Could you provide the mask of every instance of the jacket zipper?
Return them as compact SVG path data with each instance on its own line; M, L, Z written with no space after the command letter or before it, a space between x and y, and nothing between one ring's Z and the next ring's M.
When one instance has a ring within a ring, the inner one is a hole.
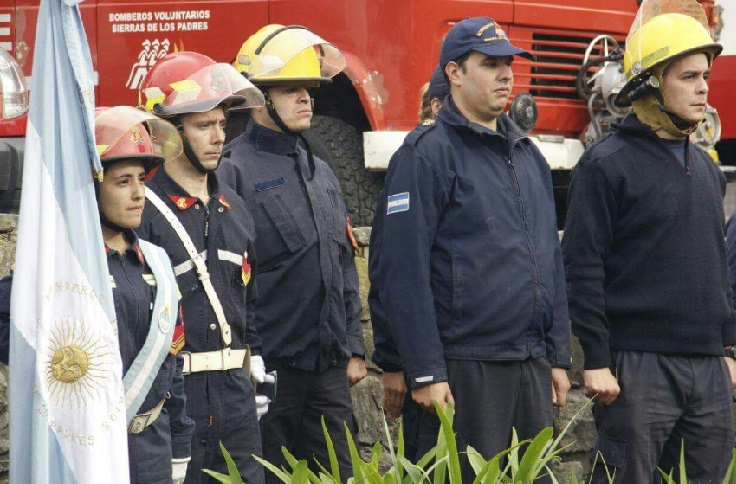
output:
M521 187L515 169L512 158L512 152L518 142L518 140L511 145L508 157L507 164L512 182L514 186L517 204L523 224L524 233L533 269L535 290L534 297L536 303L538 302L539 294L539 286L540 282L538 266L534 252L529 232L528 222L525 212L525 208L521 191Z

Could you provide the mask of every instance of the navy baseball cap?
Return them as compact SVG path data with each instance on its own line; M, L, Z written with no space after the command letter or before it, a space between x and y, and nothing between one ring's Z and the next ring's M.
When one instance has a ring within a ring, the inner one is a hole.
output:
M442 99L450 93L450 89L442 69L438 65L433 72L430 78L428 90L429 99L438 98Z
M486 17L476 17L474 18L467 18L453 26L444 39L440 55L440 68L444 69L449 62L454 61L471 51L476 51L482 54L500 57L518 55L534 61L534 56L525 50L511 44L504 30L493 19Z

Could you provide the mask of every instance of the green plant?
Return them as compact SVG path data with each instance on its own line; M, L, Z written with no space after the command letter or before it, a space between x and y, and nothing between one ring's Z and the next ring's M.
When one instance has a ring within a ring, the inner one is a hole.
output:
M285 448L281 448L289 467L278 467L256 456L258 461L284 483L301 484L336 484L344 482L351 484L445 484L462 484L460 454L467 454L468 460L476 475L473 484L532 484L536 479L548 475L553 484L561 484L550 468L553 462L560 460L560 454L572 444L563 446L561 442L571 425L593 400L585 404L555 439L551 427L540 432L534 439L520 441L514 430L510 448L487 460L478 452L470 446L464 452L458 449L452 425L454 415L452 405L448 405L445 409L435 406L441 423L437 444L415 464L409 461L404 455L403 428L400 426L397 447L393 445L388 426L384 421L384 425L392 466L382 475L379 469L379 458L384 450L379 443L375 444L367 461L361 458L350 431L346 429L351 458L353 476L343 482L333 443L322 418L322 426L329 457L329 470L318 462L319 472L310 471L306 460L298 460ZM242 479L231 457L224 446L220 443L230 476L207 470L203 471L224 484L243 484ZM659 469L665 484L687 484L683 442L677 478L673 469L668 475ZM736 484L736 450L734 450L732 460L722 484ZM606 471L609 484L615 481L615 472ZM572 484L585 483L574 476ZM592 466L603 456L598 454Z

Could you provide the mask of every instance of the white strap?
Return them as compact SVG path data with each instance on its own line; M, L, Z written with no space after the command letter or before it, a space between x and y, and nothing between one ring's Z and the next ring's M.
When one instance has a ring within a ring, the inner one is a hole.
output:
M237 368L243 368L243 364L247 353L247 349L233 350L225 347L225 349L207 352L189 353L191 352L179 352L183 360L183 365L182 374L185 375L206 371L216 371L227 370Z
M231 330L230 326L226 320L222 306L210 279L204 260L206 253L198 253L191 238L177 217L165 203L165 202L150 189L145 191L146 197L159 211L169 223L176 233L182 243L197 271L199 278L203 285L206 294L214 311L221 329L221 334L224 345L228 347L231 343Z

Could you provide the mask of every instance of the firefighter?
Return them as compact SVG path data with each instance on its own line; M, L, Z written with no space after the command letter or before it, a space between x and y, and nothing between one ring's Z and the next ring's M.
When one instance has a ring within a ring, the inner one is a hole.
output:
M112 108L97 108L95 119L95 136L104 174L103 181L95 184L117 323L119 343L127 398L128 383L145 377L148 384L132 400L134 408L128 408L128 451L131 483L159 483L182 482L190 456L191 438L195 424L186 416L181 357L178 353L183 343L183 329L178 314L178 291L170 262L163 249L138 239L134 231L140 224L144 203L144 178L181 147L175 128L168 123L131 107L121 106ZM158 355L147 342L160 338L171 341L171 345L162 345ZM156 363L148 375L142 375L146 367L141 364L153 358Z
M336 48L303 27L270 25L261 29L244 43L236 59L236 67L264 92L266 106L252 110L247 130L225 147L229 155L221 166L223 180L233 186L249 207L256 223L259 290L255 324L262 338L267 370L278 372L277 394L268 414L261 421L265 458L276 465L286 464L280 447L284 446L299 459L309 459L311 467L316 468L312 458L326 465L329 461L321 424L322 415L334 442L343 479L352 475L345 423L355 432L349 388L367 375L364 360L365 349L360 321L361 308L358 291L358 279L354 259L356 249L338 181L326 163L313 155L302 133L310 127L313 110L312 99L308 90L328 81L344 68L344 59Z
M443 70L437 65L430 78L430 81L423 86L421 90L421 97L419 114L420 122L435 118L445 99L449 92L449 86L445 78Z
M626 42L623 65L627 81L615 103L634 108L614 133L589 147L572 173L563 246L568 281L572 327L585 353L584 378L587 395L598 395L594 413L599 436L593 482L609 482L606 473L615 474L615 483L643 483L659 481L659 467L666 473L678 466L683 445L689 483L720 482L727 470L734 445L732 391L736 383L736 365L732 346L736 343L736 315L729 291L723 206L726 182L716 163L689 139L706 113L709 69L722 47L711 39L702 7L693 0L652 0L642 4Z
M544 158L528 137L503 113L513 84L513 55L530 56L527 52L512 45L501 27L489 18L468 18L455 25L444 40L439 60L451 90L434 122L424 122L407 136L401 148L392 157L374 218L370 259L370 279L377 289L378 304L397 346L412 396L423 409L419 425L439 427L434 405L455 402L455 421L459 450L471 445L487 459L509 447L513 426L521 439L533 437L552 424L552 405L563 405L570 385L565 370L571 366L570 338L561 254L558 241L550 170ZM472 482L475 476L467 459L462 456L463 482ZM417 452L420 457L435 443L429 440Z
M182 352L184 359L185 391L188 398L188 413L196 425L192 443L192 459L187 470L186 483L205 482L212 480L201 469L228 473L220 447L220 441L233 458L245 481L256 484L264 481L263 468L253 457L262 455L257 415L267 410L268 399L259 399L259 408L246 370L249 364L253 380L262 382L267 378L260 354L261 344L253 325L256 290L252 275L255 259L253 221L237 194L219 181L215 173L221 158L227 109L244 108L264 103L261 93L228 64L219 64L204 55L183 51L165 56L149 72L140 91L140 100L145 109L168 119L178 128L183 144L182 154L168 163L149 181L148 200L139 233L141 237L165 248L171 258L182 295L182 310L186 323L186 344Z
M369 299L374 345L373 362L383 370L384 408L389 418L402 417L404 438L404 456L412 462L417 462L422 456L417 454L417 448L427 446L419 443L436 441L438 430L434 427L419 428L421 409L408 392L408 388L401 360L393 338L385 321L379 299L377 286L371 286L369 290ZM432 123L449 92L449 86L441 68L437 66L430 77L430 81L422 87L419 117L420 123ZM371 262L374 266L377 262L374 257Z

